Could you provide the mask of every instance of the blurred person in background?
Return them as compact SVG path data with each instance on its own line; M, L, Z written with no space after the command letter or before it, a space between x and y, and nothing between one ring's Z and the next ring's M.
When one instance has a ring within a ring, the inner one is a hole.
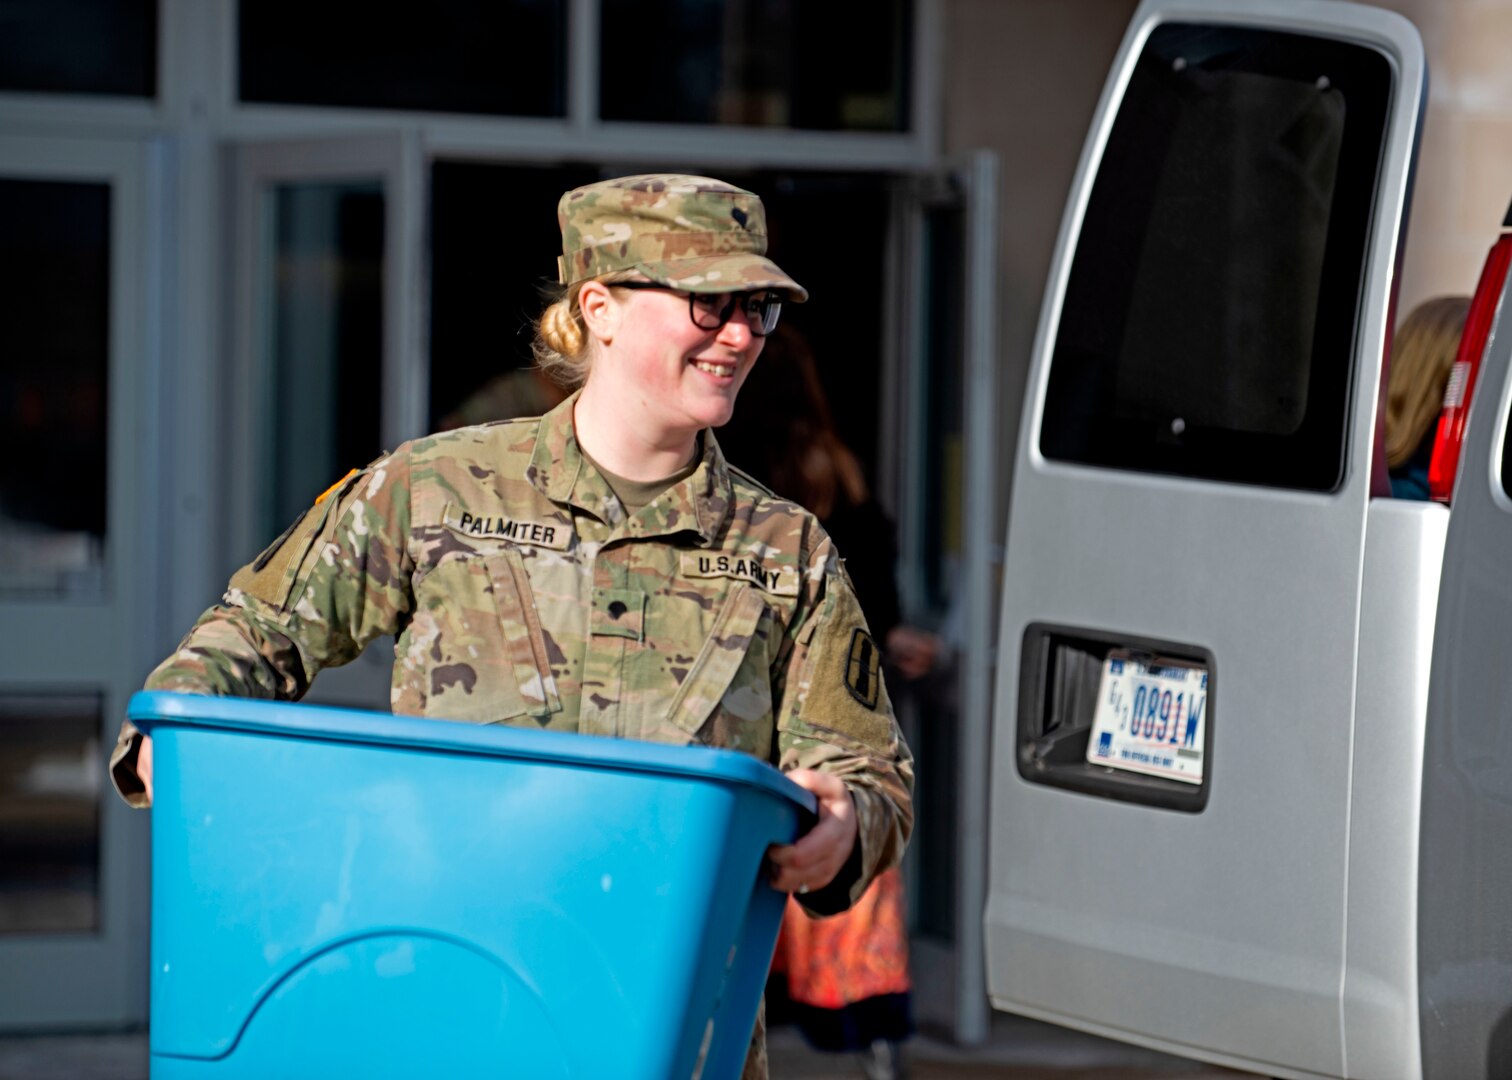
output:
M858 458L839 438L808 341L789 324L780 324L769 338L762 358L743 388L743 409L721 433L722 443L780 496L794 500L814 514L845 556L844 564L891 668L908 680L919 678L932 667L939 645L934 635L902 623L894 573L896 552L893 524L870 493ZM789 899L776 950L768 996L772 1022L793 1021L811 1046L821 1051L858 1053L863 1074L871 1080L891 1080L904 1074L900 1044L913 1033L903 879L896 867L879 876L854 907L837 916L815 920Z
M1446 296L1425 301L1413 309L1398 327L1390 356L1385 424L1387 461L1393 498L1428 500L1428 470L1446 385L1454 362L1470 305L1469 296Z

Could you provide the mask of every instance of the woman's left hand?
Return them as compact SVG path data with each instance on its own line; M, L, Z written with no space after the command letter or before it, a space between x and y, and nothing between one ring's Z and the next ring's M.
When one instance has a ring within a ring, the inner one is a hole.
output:
M847 861L856 842L858 827L853 798L842 780L831 774L808 769L796 769L786 774L789 779L814 794L818 801L818 822L810 831L791 845L773 845L767 852L773 871L772 886L779 891L804 893L821 889L832 881Z

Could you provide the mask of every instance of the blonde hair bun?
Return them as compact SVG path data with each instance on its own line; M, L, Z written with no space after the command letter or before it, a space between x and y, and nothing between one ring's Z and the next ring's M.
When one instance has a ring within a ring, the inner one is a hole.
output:
M550 304L540 316L539 329L542 340L553 352L564 358L578 357L584 345L583 330L571 308L570 302L564 298Z

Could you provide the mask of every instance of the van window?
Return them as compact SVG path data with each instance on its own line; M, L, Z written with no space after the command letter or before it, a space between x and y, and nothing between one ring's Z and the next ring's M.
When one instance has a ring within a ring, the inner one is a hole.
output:
M1135 67L1108 139L1082 223L1057 332L1042 425L1041 451L1049 459L1175 475L1327 492L1342 482L1350 406L1351 360L1392 75L1388 59L1366 46L1273 31L1166 24L1153 30Z

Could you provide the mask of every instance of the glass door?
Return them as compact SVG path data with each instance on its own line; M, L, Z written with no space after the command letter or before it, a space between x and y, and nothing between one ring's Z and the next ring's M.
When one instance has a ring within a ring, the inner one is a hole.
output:
M251 144L233 150L236 387L232 411L239 484L229 506L235 550L227 564L233 567L249 560L338 478L422 431L427 408L419 351L420 303L419 243L423 211L418 150L405 138L378 138ZM378 641L352 665L323 673L306 700L357 707L388 709L392 642Z
M110 790L104 765L127 700L152 662L145 652L159 636L152 444L142 437L154 417L156 323L142 279L149 247L150 147L145 142L0 137L0 289L6 315L0 334L0 615L0 972L0 1029L129 1024L147 1016L148 817L131 812Z
M986 1038L989 1013L982 966L982 915L985 898L986 819L998 535L1007 493L997 474L999 428L993 417L998 399L994 293L995 287L997 162L994 154L980 151L914 183L900 199L897 214L899 340L903 341L889 411L903 433L891 466L901 495L900 574L906 620L934 630L943 645L933 670L902 694L901 712L919 766L916 832L911 849L910 902L915 985L948 990L915 997L919 1022L946 1028L967 1045Z

